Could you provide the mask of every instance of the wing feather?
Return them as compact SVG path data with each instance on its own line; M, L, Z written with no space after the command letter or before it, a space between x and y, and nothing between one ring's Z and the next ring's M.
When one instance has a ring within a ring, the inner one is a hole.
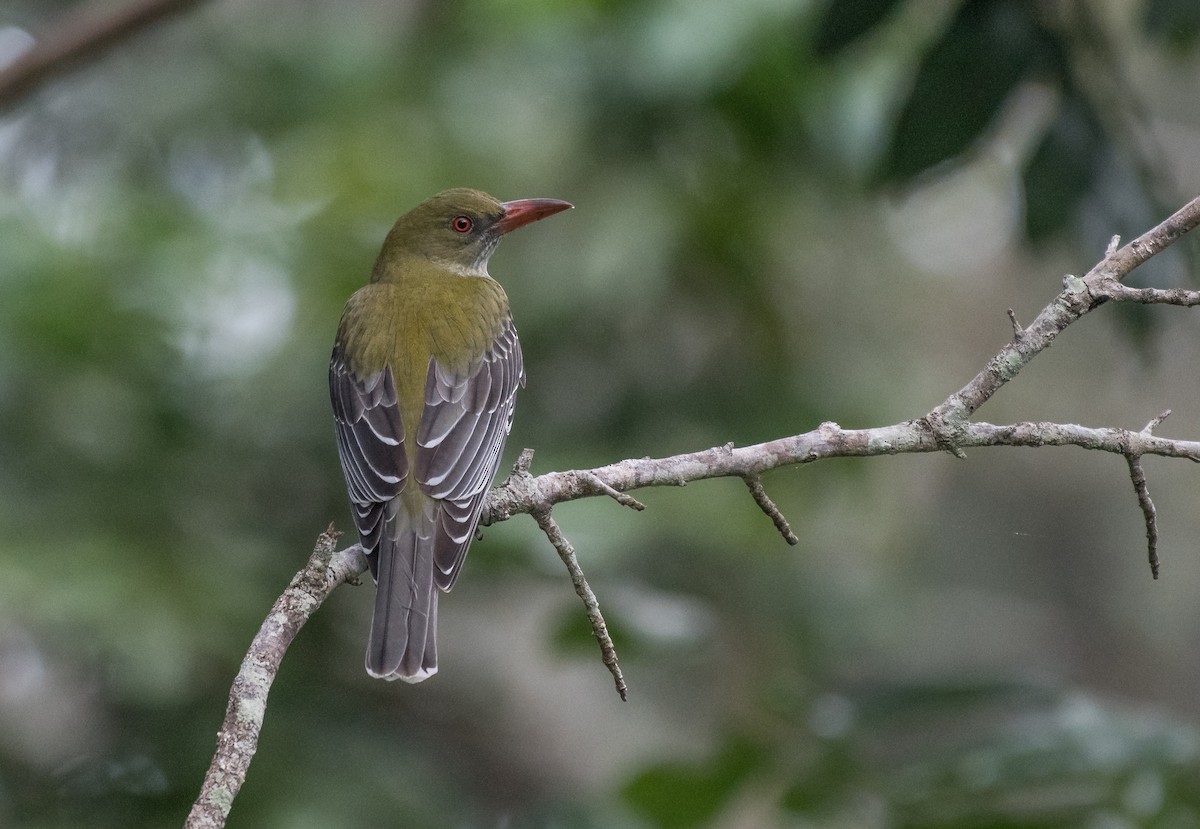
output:
M514 396L519 385L524 385L522 354L512 321L508 319L488 351L474 364L457 374L431 360L425 391L425 408L417 434L418 453L412 468L417 483L426 494L441 501L434 554L435 578L440 589L449 590L455 581L478 522L486 492L496 473L511 424Z
M369 554L377 548L385 521L385 505L401 491L408 476L408 464L404 450L404 426L400 418L395 385L391 370L387 367L367 377L357 377L347 363L339 345L335 345L330 364L330 394L333 407L339 454L351 500L354 504L357 527L364 547Z

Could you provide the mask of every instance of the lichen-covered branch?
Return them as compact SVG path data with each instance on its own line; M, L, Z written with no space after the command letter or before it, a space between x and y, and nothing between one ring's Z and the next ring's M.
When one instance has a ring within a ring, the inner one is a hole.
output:
M968 384L932 410L924 419L933 433L949 445L955 445L955 431L1005 384L1014 377L1067 327L1107 299L1130 300L1129 290L1120 283L1134 269L1164 249L1200 223L1200 197L1197 197L1160 224L1122 247L1111 246L1104 257L1082 279L1068 275L1064 280L1062 292L1026 327L1015 331L1013 337ZM1166 302L1166 298L1157 295L1153 301Z
M305 622L339 584L354 578L366 568L365 559L358 545L333 553L338 534L332 526L319 536L308 563L296 575L274 605L254 638L231 688L226 714L217 738L217 748L198 797L185 823L185 829L216 829L223 827L233 802L241 787L256 749L266 710L268 694L287 649Z
M746 447L727 445L670 457L629 459L594 469L551 472L506 483L490 492L484 522L494 524L520 514L529 514L541 506L608 494L607 486L622 492L654 486L676 486L711 478L736 477L745 479L776 468L837 457L860 457L945 451L944 447L920 419L887 426L850 430L828 421L812 431ZM1175 440L1113 427L1095 427L1047 422L1022 422L1005 425L968 421L955 431L954 446L959 449L1002 446L1017 447L1072 446L1124 455L1130 452L1200 461L1200 441Z

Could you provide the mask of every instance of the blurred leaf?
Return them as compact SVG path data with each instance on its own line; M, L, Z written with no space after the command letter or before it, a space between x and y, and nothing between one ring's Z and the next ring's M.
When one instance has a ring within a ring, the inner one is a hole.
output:
M968 150L990 125L1004 101L1018 83L1038 73L1060 76L1066 63L1059 40L1040 23L1035 3L1026 0L968 0L960 9L941 38L924 57L893 132L880 175L884 181L905 181Z
M745 778L763 763L764 754L761 748L741 738L728 739L711 766L706 768L679 764L664 764L650 768L636 776L624 789L625 798L630 805L661 829L688 829L702 825L714 817Z
M1023 171L1026 231L1033 242L1040 242L1058 234L1073 224L1086 198L1092 190L1104 144L1100 126L1089 104L1078 95L1067 96L1058 114Z
M734 83L716 92L713 98L714 106L723 117L721 126L737 136L738 143L735 149L754 154L761 162L776 157L799 165L806 157L806 138L800 128L802 107L813 67L801 63L802 57L790 32L781 28L763 35L754 51L752 62L747 65ZM750 172L743 164L741 173Z
M1054 690L1010 682L992 682L895 685L883 683L860 692L857 697L860 720L874 731L885 728L925 728L929 717L942 718L980 712L985 706L1002 707L1006 709L1043 707L1055 704L1059 694Z
M1147 34L1152 38L1164 42L1172 49L1181 53L1191 51L1200 37L1200 4L1192 0L1148 0L1143 11L1143 25Z
M814 45L817 56L825 58L837 53L868 32L888 16L900 0L837 0L829 3L818 24Z
M559 613L549 637L551 646L555 653L577 657L598 657L599 649L584 608L573 601ZM620 614L606 612L605 624L621 659L630 660L639 657L644 651L641 638L623 625Z
M845 742L838 741L820 745L815 761L797 776L784 794L780 806L787 811L809 816L815 816L834 813L861 781L864 771Z
M1050 827L1084 825L1094 815L1111 808L1142 825L1162 807L1164 792L1192 777L1200 746L1196 730L1172 720L1108 705L1083 695L1003 682L957 686L880 687L859 695L859 720L847 740L856 763L848 762L837 742L785 797L785 806L806 815L831 807L830 799L820 796L819 785L837 786L837 772L884 797L899 827ZM1193 794L1172 797L1178 816L1188 815L1184 826L1200 817L1200 798Z

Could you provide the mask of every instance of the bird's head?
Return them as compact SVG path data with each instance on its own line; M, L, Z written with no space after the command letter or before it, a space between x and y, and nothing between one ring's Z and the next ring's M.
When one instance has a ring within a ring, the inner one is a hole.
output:
M502 202L483 192L466 188L445 190L421 203L399 218L385 240L377 271L389 261L412 255L424 258L465 274L485 274L487 262L504 233L572 207L568 202L552 199L527 199ZM383 275L377 272L376 280Z

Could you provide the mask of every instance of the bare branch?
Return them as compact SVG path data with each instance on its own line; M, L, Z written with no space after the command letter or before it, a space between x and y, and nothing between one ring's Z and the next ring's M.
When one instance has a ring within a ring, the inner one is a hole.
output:
M541 509L533 511L532 516L555 548L567 568L578 596L582 599L595 637L601 649L602 660L613 676L616 689L623 701L627 701L627 688L610 635L596 599L579 564L573 547L553 518L549 509Z
M1167 247L1200 222L1200 197L1197 197L1160 224L1129 243L1110 252L1082 278L1068 276L1064 281L1064 289L1024 330L1023 335L1006 344L970 382L929 413L924 419L934 434L955 446L954 428L972 415L1006 383L1014 377L1038 354L1050 345L1058 334L1109 296L1106 292L1122 280L1134 269Z
M1134 269L1162 251L1200 223L1200 197L1196 197L1158 225L1106 257L1090 271L1084 280L1093 281L1108 278L1122 280Z
M491 490L485 510L485 520L492 524L551 505L608 494L600 483L621 492L656 486L670 486L718 477L751 477L776 468L836 457L860 457L945 451L922 421L907 421L899 424L865 429L844 429L835 423L825 422L816 430L755 445L733 448L724 445L673 457L629 459L595 469L554 472L510 482ZM1127 429L1041 422L1025 422L1003 425L968 421L954 433L954 448L1072 446L1124 455L1132 449L1140 454L1179 458L1200 462L1200 442L1168 439L1144 432L1130 433Z
M318 539L306 566L296 574L287 588L275 603L252 642L232 686L225 718L217 737L217 748L198 797L185 823L185 829L216 829L223 826L255 752L265 713L268 694L286 650L302 626L336 587L367 569L365 559L358 544L334 554L335 542L339 535L331 526Z
M90 59L98 57L118 42L156 22L169 16L181 13L198 4L204 0L133 0L114 9L111 3L93 3L82 9L75 8L66 14L26 52L0 72L0 109L7 109L44 82Z
M1133 302L1147 304L1166 304L1184 307L1193 307L1200 304L1200 291L1181 289L1134 288L1115 281L1109 281L1097 287L1095 295L1100 298L1111 299L1115 301Z

